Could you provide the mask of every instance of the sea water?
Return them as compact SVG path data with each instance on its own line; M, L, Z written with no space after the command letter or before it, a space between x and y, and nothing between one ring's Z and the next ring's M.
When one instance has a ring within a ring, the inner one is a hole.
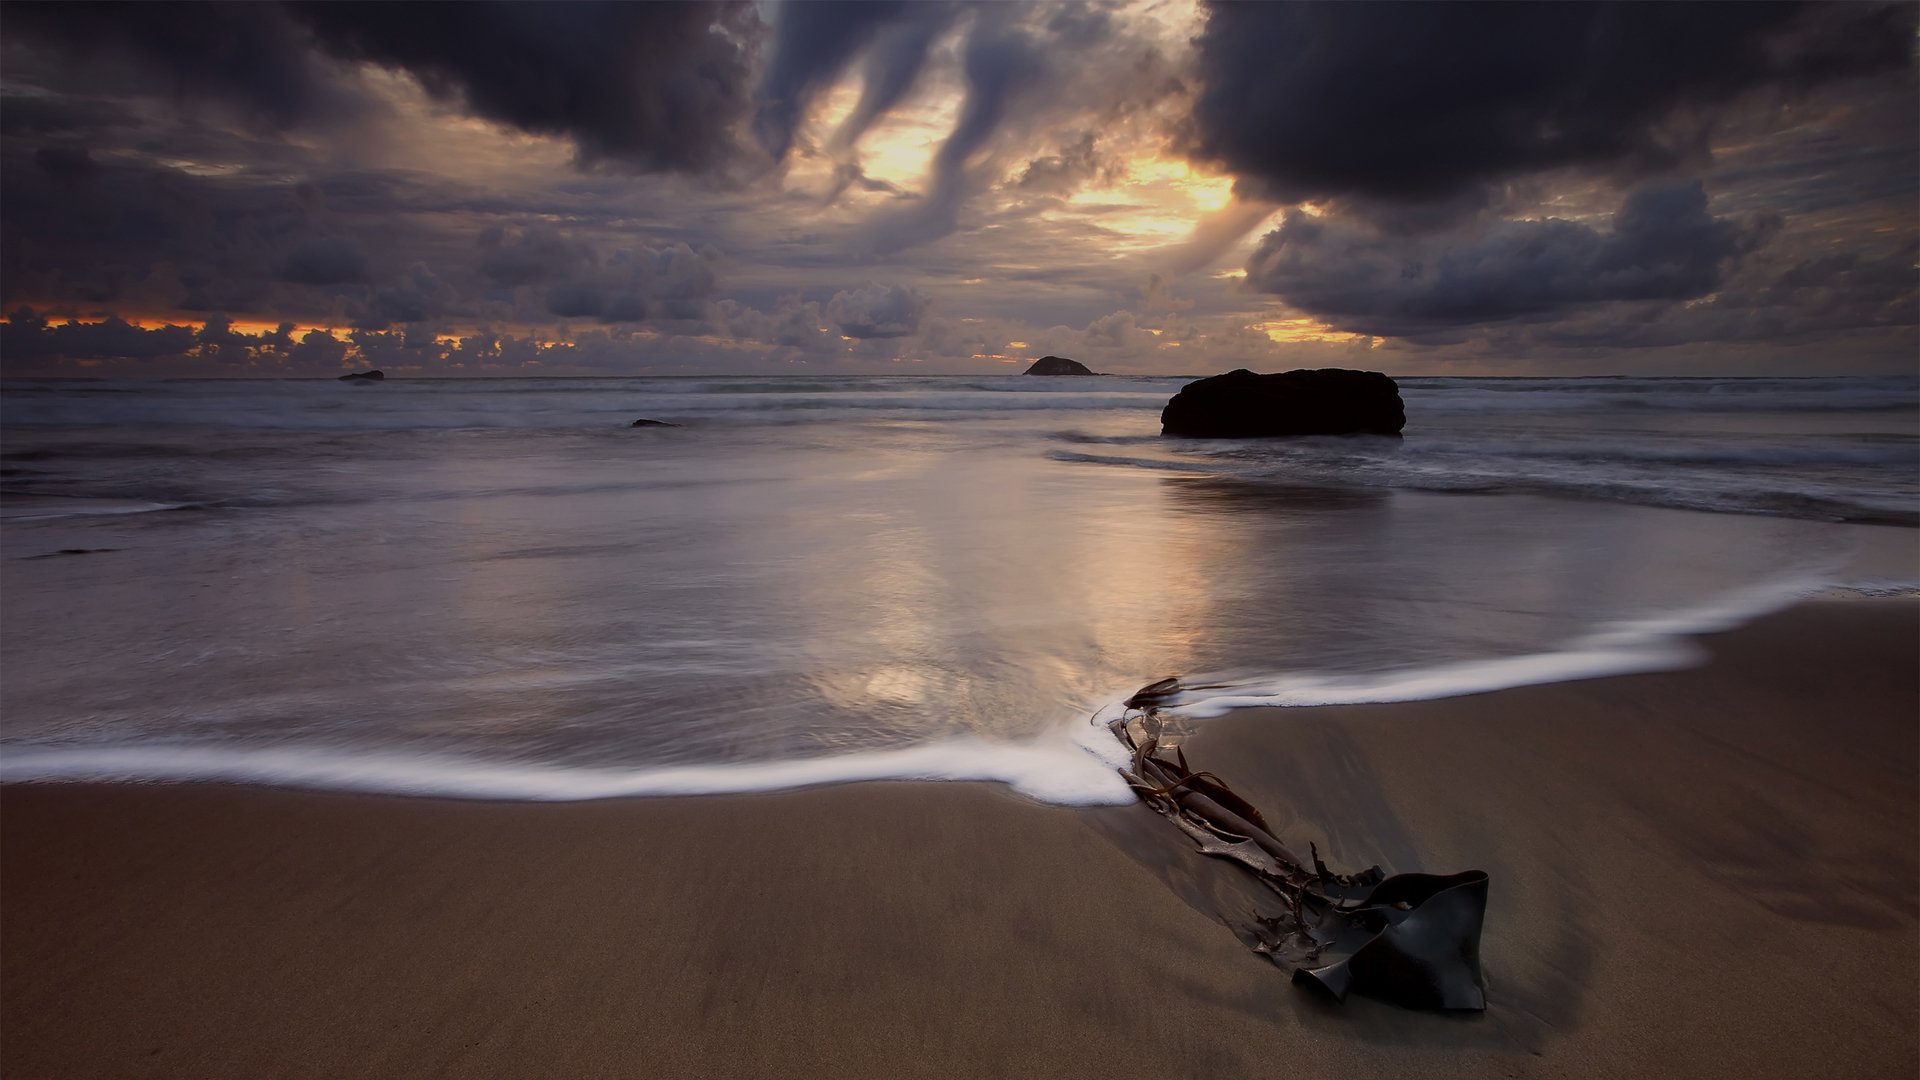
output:
M0 779L226 779L390 792L543 799L758 789L876 777L997 779L1050 802L1124 801L1098 719L1136 687L1172 674L1195 686L1181 706L1195 717L1237 706L1410 699L1686 663L1685 633L1728 625L1833 585L1911 589L1920 503L1920 383L1913 379L1402 379L1406 436L1225 441L1162 438L1157 413L1185 377L396 379L368 387L329 381L5 381L0 406Z

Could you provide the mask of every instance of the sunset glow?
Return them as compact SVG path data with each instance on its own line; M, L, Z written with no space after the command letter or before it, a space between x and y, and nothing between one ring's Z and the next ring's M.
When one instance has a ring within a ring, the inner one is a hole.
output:
M1920 1073L1920 760L1920 0L1394 0L0 0L0 1078L501 1077L1079 1078L1890 1077Z
M1292 28L1289 10L1139 1L1069 9L1027 5L739 9L736 24L698 7L581 8L539 34L604 19L595 41L678 41L685 55L586 53L549 73L534 59L438 53L397 20L361 28L349 10L257 6L254 30L208 25L207 41L280 26L255 44L304 42L276 60L277 83L167 53L156 33L95 44L52 5L29 5L10 23L4 223L7 370L54 373L71 364L212 375L206 350L175 353L157 331L226 319L251 373L299 374L325 352L276 347L281 323L350 347L324 369L365 359L352 333L404 333L414 350L376 355L429 371L492 334L498 363L567 361L584 371L784 370L804 360L890 367L902 356L945 373L1001 363L998 340L1091 359L1098 370L1155 372L1179 349L1183 370L1315 365L1359 342L1396 370L1623 369L1678 363L1778 369L1814 356L1861 371L1902 369L1914 351L1913 67L1857 32L1858 64L1825 66L1788 108L1773 109L1770 86L1798 47L1790 27L1688 29L1729 75L1709 102L1683 77L1590 132L1590 146L1654 148L1675 137L1672 117L1714 117L1711 145L1575 161L1544 139L1581 122L1558 103L1615 93L1613 83L1506 103L1498 87L1456 96L1352 49L1349 68L1323 70L1310 38L1396 34L1367 9L1318 8L1312 29ZM1429 112L1470 129L1506 108L1529 119L1484 126L1514 140L1426 170ZM1531 45L1573 55L1597 29ZM93 117L80 128L46 127L42 115ZM127 333L65 331L115 317ZM1819 200L1790 176L1819 175Z

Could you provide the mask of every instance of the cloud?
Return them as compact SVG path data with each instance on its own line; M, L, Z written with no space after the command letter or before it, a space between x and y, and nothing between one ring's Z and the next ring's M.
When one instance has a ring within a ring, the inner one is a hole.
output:
M74 146L50 153L32 139L7 139L0 151L0 218L5 230L0 243L0 292L7 306L67 301L151 313L216 292L257 295L271 283L273 262L292 242L299 222L283 187L264 200L242 197L225 201L210 197L212 185L182 174L123 164L120 156L88 153L83 165ZM209 286L205 276L195 276L200 289L187 282L188 273L211 276L217 266L220 279L234 283L231 290ZM266 229L239 226L238 221L258 213L271 225Z
M1913 269L1920 256L1920 242L1911 230L1886 244L1843 251L1824 250L1802 238L1795 251L1767 250L1750 258L1720 286L1703 299L1667 308L1655 318L1622 318L1605 307L1575 313L1554 322L1527 328L1526 340L1511 344L1516 353L1529 346L1564 346L1611 349L1647 349L1724 342L1748 347L1826 345L1813 354L1824 364L1842 353L1834 344L1849 341L1849 352L1860 358L1875 352L1904 357L1909 370L1917 349L1915 327L1920 323L1920 281Z
M526 229L511 237L498 227L487 227L477 235L477 244L483 253L478 263L478 270L491 282L508 288L554 280L591 261L591 253L587 246L574 242L554 229L535 227Z
M1379 336L1412 336L1441 329L1558 313L1580 306L1613 301L1684 300L1705 296L1720 284L1726 267L1759 245L1771 222L1740 223L1710 216L1703 186L1696 183L1649 185L1632 191L1604 231L1568 220L1497 221L1469 234L1418 238L1388 236L1359 223L1294 213L1262 241L1247 268L1247 284L1346 331Z
M335 3L20 4L7 7L8 38L43 47L47 58L25 51L27 74L45 86L143 93L151 99L204 103L232 110L258 124L281 131L353 123L381 104L356 75L363 66L405 72L435 98L516 130L570 139L584 165L610 164L638 172L715 172L737 156L737 125L746 113L751 44L757 35L757 15L743 0L672 3L529 3L443 4Z
M1042 5L992 4L967 8L957 55L964 92L953 125L934 153L918 199L893 206L869 220L854 247L862 252L889 255L938 240L985 220L1033 217L1085 184L1125 174L1127 162L1162 145L1167 119L1186 102L1187 93L1176 58L1180 48L1148 14L1122 19L1101 6L1078 3ZM961 220L968 209L978 209L973 222ZM863 115L857 107L849 123Z
M1701 159L1706 147L1702 115L1757 87L1802 88L1819 82L1910 64L1912 6L1711 4L1515 5L1259 4L1213 3L1198 45L1204 88L1195 105L1189 140L1192 153L1235 172L1245 192L1287 203L1344 198L1390 205L1460 203L1428 227L1445 227L1488 198L1486 188L1512 178L1570 167L1632 176L1662 173Z
M356 314L353 321L357 329L382 330L395 324L415 324L438 318L453 299L452 289L424 264L417 263L410 267L404 280L372 290L365 304Z
M1095 132L1087 131L1071 142L1060 146L1057 153L1032 159L1014 186L1021 191L1042 194L1069 194L1086 182L1094 179L1109 180L1124 170L1124 163L1110 159L1097 151Z
M608 323L658 321L689 321L706 319L718 278L708 253L695 250L683 243L659 247L645 247L614 253L604 269L558 281L545 292L547 313L565 318L594 318Z
M91 132L100 128L127 123L132 119L125 109L108 102L47 94L8 93L0 96L0 135L60 135L79 132Z
M872 124L895 108L920 77L936 39L951 26L960 8L956 5L931 0L908 5L903 15L878 31L862 65L862 93L855 106L829 141L837 153L849 152Z
M1205 25L1181 4L890 4L847 8L751 3L425 8L286 4L7 8L0 124L0 310L31 306L49 323L10 331L9 368L77 348L104 371L301 374L331 363L424 371L770 371L985 370L1053 351L1110 371L1196 371L1307 365L1353 355L1425 369L1511 357L1514 372L1578 354L1583 371L1655 363L1631 354L1696 342L1735 347L1795 342L1810 365L1892 355L1913 341L1917 106L1905 9L1855 4L1805 7L1219 8ZM208 323L188 345L133 324L168 318ZM1238 197L1223 208L1219 169L1238 169ZM280 67L219 59L240 48ZM784 141L787 167L764 168Z
M219 312L250 311L269 294L269 283L262 278L245 275L228 276L203 265L186 265L178 268L177 275L182 287L176 306L180 311Z
M85 182L95 174L98 167L86 146L72 143L48 143L35 152L34 161L57 182L63 184L77 184Z
M364 280L367 270L367 256L360 246L351 239L343 236L316 236L300 241L276 262L274 269L276 279L292 283L314 285L333 285Z
M796 128L816 95L833 84L852 61L884 26L907 15L912 7L901 0L812 0L802 3L789 0L778 6L771 54L755 95L754 131L761 145L776 162L785 158L791 146Z
M768 311L753 307L732 299L721 300L715 303L713 312L720 335L742 342L760 344L798 351L804 354L824 354L840 348L842 342L828 329L818 301L804 301L797 294L779 297Z
M754 15L748 4L728 2L645 3L499 3L475 4L299 3L290 9L328 55L406 71L437 99L460 104L474 115L534 133L572 139L583 164L612 163L639 171L707 171L722 167L734 154L732 131L747 108L746 85Z
M871 285L855 291L836 293L827 305L826 314L845 336L860 339L899 338L916 334L929 304L928 299L913 288L899 285L881 287Z
M976 155L982 152L1021 93L1039 82L1047 60L1032 37L995 8L977 11L961 57L967 89L956 123L934 155L926 193L913 207L878 218L869 238L875 250L884 252L904 249L951 233L958 225L958 210L989 178L982 172L969 171Z
M29 307L14 311L5 323L0 323L0 353L11 366L52 357L149 360L181 353L194 344L194 330L184 326L169 326L147 330L114 316L98 322L68 322L53 325Z
M255 122L283 129L302 125L347 107L347 97L325 65L312 54L307 35L279 5L196 3L158 4L28 3L6 5L7 35L13 40L31 42L50 51L46 56L29 56L27 66L42 84L73 90L125 91L137 87L185 100L226 105Z

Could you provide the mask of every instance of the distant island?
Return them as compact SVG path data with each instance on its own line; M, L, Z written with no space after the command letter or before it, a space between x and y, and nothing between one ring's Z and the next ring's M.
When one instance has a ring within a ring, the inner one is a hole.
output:
M376 369L365 372L357 372L339 376L338 380L355 384L365 384L383 381L385 376L381 370Z
M1088 376L1096 374L1079 362L1058 356L1048 355L1037 360L1024 374L1028 375L1057 376L1069 375Z

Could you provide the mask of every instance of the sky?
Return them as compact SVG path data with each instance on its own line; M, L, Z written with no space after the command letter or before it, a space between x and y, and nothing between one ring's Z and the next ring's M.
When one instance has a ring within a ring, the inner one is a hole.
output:
M1171 375L1343 365L1406 375L1798 375L1912 373L1920 362L1920 109L1914 4L1211 4L1188 1L640 4L0 4L0 371L13 376L323 376L372 367L398 376L703 374L1015 374L1043 354L1070 356L1101 372Z

